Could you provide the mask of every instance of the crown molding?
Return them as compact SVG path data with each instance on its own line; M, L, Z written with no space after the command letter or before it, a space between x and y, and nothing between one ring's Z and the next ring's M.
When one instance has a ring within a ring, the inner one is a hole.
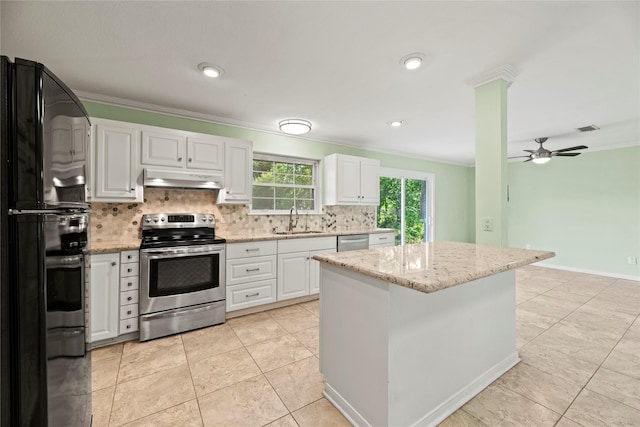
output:
M518 75L517 71L510 65L506 64L501 66L483 73L467 80L466 83L470 85L475 88L482 85L501 79L506 81L509 87Z

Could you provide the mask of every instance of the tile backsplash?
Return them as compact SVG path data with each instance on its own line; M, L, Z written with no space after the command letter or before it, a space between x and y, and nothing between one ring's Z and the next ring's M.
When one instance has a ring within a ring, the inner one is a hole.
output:
M158 213L213 213L216 219L217 233L221 235L248 233L256 234L273 232L272 229L285 230L289 222L289 215L257 214L249 214L249 205L216 205L215 192L206 190L197 190L159 189L145 188L145 203L92 203L91 216L91 238L106 241L140 239L141 219L143 214ZM302 214L298 216L297 228L335 232L365 229L372 229L376 227L376 206L324 206L321 214Z

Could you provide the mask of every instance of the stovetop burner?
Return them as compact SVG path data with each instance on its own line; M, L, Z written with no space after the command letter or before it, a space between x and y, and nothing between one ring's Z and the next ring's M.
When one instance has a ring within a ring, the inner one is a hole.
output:
M142 220L142 238L141 249L174 247L181 246L215 244L226 243L225 239L215 238L215 220L212 214L181 214L153 214L143 215Z

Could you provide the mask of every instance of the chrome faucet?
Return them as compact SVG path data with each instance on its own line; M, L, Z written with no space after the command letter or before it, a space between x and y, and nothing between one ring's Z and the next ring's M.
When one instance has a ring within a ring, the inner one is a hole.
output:
M294 206L291 207L290 211L290 215L288 229L289 232L292 232L293 230L297 225L299 217L299 214L297 209L294 204ZM293 215L294 209L296 213L296 217L295 224L293 222Z

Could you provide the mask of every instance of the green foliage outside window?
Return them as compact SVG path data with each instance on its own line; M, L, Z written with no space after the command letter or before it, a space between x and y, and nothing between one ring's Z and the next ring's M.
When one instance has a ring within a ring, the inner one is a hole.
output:
M426 240L425 231L426 205L426 181L410 179L406 179L405 186L405 244L422 242ZM401 220L401 202L402 180L398 178L380 177L380 204L377 210L377 226L381 228L391 228L396 229L396 245L401 244L400 240Z
M300 210L315 210L315 203L314 164L281 160L273 160L256 156L253 161L253 177L252 210L278 210L287 211L294 206Z

